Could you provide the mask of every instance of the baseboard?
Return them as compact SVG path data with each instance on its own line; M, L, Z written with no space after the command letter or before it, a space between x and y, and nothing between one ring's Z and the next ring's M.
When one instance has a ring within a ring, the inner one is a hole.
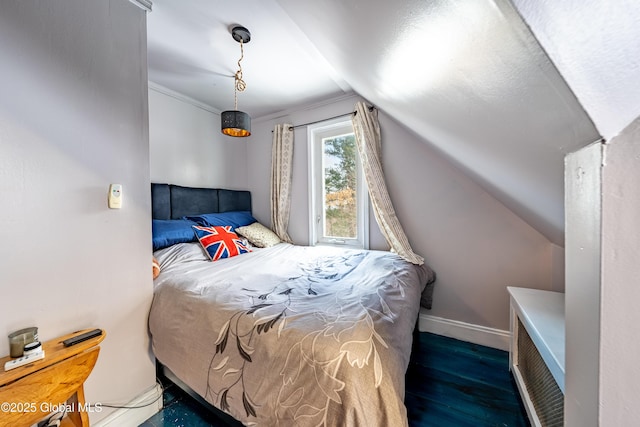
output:
M129 406L127 407L139 406L147 402L152 401L157 398L152 404L138 408L120 408L111 413L106 417L97 422L92 424L95 427L111 427L138 426L162 409L163 405L162 392L162 388L158 383L155 386L138 396L128 403L121 406Z
M428 332L456 339L481 345L507 351L509 350L510 340L510 332L503 330L443 318L434 316L421 312L419 318L419 330L422 332Z

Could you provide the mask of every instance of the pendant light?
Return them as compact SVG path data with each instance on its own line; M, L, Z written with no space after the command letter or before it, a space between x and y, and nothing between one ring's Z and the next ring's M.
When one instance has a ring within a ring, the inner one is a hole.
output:
M234 86L234 110L229 110L221 112L221 129L222 133L233 137L248 137L251 133L251 121L250 116L246 113L238 110L237 103L237 92L243 92L246 88L246 84L242 78L242 71L241 62L244 56L243 44L249 42L251 37L248 29L241 26L234 26L231 32L233 39L240 43L241 56L237 63L239 68L234 77L235 81Z

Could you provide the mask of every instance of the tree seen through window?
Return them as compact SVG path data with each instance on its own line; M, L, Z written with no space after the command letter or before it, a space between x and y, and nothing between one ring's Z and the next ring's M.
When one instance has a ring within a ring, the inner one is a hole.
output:
M324 233L325 237L346 238L357 238L357 213L356 198L357 172L355 134L347 134L335 137L323 139L324 165Z

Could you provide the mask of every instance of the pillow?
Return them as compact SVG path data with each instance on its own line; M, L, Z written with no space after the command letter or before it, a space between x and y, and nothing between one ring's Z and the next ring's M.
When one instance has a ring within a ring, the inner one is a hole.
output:
M196 224L192 221L181 219L177 220L152 220L153 251L160 249L179 243L183 243L196 241L196 238L191 227Z
M235 231L249 240L249 242L255 246L263 248L273 246L281 242L280 238L272 231L258 222L254 222L248 226L238 227Z
M252 216L250 211L228 211L230 212L218 213L211 213L194 216L188 216L182 218L196 222L200 226L212 227L217 226L230 226L234 229L242 226L246 226L256 221Z
M196 226L192 226L193 229L201 245L212 261L235 256L241 254L251 252L251 250L243 244L237 234L231 231L231 226L216 226L212 227Z
M160 265L159 263L155 257L153 257L152 266L153 279L156 279L160 273Z

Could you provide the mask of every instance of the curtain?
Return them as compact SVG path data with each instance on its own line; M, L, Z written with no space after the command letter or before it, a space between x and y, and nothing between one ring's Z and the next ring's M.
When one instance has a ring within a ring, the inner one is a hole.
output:
M388 193L382 168L381 155L381 142L380 129L376 110L370 111L364 102L358 102L352 119L358 150L363 168L365 180L373 207L375 217L382 233L393 251L409 262L419 265L424 264L424 259L413 252L405 233L397 217Z
M289 222L291 199L292 164L293 152L293 132L291 124L277 124L273 132L272 155L271 182L271 190L270 194L271 200L271 221L273 230L283 242L293 243L287 231Z

